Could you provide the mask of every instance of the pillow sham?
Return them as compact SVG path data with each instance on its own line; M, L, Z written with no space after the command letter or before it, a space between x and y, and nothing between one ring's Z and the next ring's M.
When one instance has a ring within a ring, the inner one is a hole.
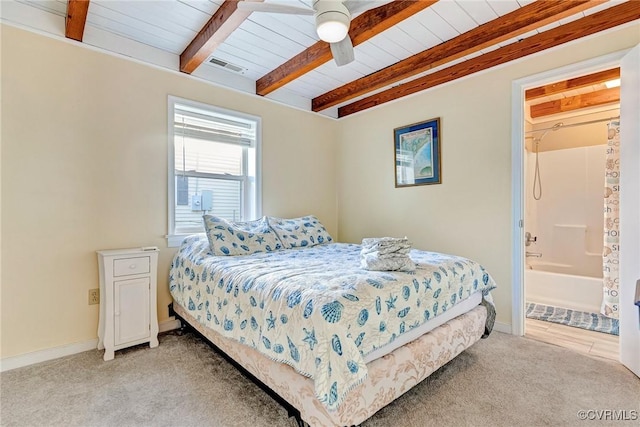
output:
M212 215L204 215L203 218L205 229L212 254L226 256L247 255L262 252L269 252L282 249L283 247L276 234L269 226L266 216L258 220L243 222L234 222Z
M314 216L299 217L301 218L286 219L274 217L267 217L268 223L277 235L285 249L300 247L311 247L320 244L331 243L333 240L320 221Z

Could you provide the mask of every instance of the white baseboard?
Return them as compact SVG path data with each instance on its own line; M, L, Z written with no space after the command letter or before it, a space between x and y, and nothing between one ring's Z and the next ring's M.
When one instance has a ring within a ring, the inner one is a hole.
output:
M55 359L62 357L96 349L98 341L97 338L85 341L56 347L28 353L16 356L4 358L0 360L0 372L8 371L14 369L38 363ZM159 323L159 332L164 332L175 329L180 328L180 320L170 319Z
M0 371L4 372L10 370L30 365L90 350L97 349L97 338L81 342L65 345L33 352L11 357L3 358L0 362Z
M493 329L493 330L498 332L512 334L512 328L511 324L508 324L499 322L495 322Z

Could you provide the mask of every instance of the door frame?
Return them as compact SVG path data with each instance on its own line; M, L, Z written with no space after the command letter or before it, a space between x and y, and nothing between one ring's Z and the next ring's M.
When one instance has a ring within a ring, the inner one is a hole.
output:
M525 263L524 234L525 226L524 222L525 204L524 192L525 180L525 162L524 143L525 139L524 116L525 91L531 88L548 84L582 75L589 74L620 66L621 60L631 49L627 49L522 78L512 82L512 148L512 249L512 313L511 330L513 335L524 336L525 310L524 269Z

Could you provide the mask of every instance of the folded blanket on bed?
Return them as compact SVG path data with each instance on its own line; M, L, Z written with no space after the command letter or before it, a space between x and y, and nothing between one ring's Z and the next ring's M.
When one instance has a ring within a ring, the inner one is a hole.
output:
M379 271L415 271L415 264L411 259L409 255L411 248L411 244L407 238L397 238L385 237L383 238L366 238L362 240L362 248L360 253L361 267L368 270Z
M385 237L380 238L363 238L361 247L363 251L382 250L380 251L389 252L398 251L411 249L411 242L408 241L407 237L401 238Z

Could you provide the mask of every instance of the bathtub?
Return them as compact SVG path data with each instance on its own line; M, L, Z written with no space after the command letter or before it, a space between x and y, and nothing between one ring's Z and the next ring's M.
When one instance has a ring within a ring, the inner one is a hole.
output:
M529 262L525 271L525 289L526 301L587 312L599 313L603 295L603 279L573 274L566 274L574 272L571 265L541 262Z

